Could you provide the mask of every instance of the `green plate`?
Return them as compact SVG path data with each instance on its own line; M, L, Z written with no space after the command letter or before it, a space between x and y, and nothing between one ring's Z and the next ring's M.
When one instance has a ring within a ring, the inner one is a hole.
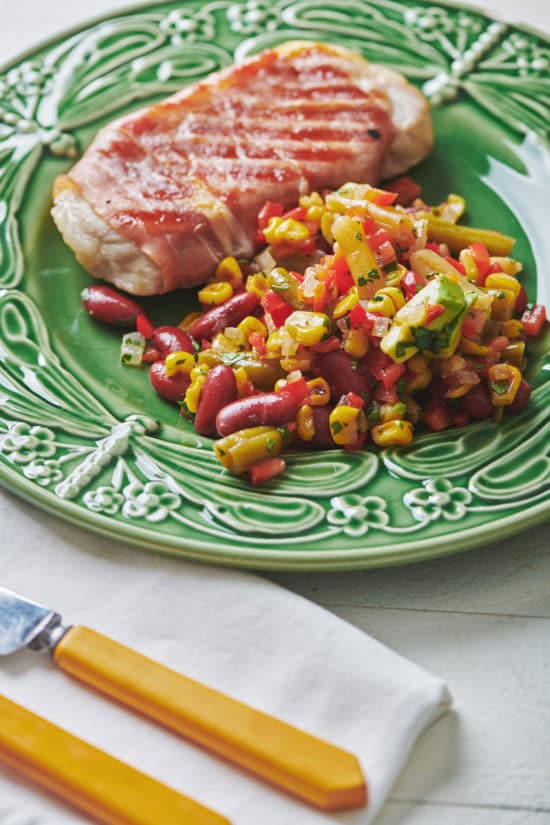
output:
M420 86L432 101L437 143L433 154L416 172L428 199L438 200L452 190L467 196L469 222L516 236L515 254L525 264L525 282L530 298L548 303L543 278L547 268L548 150L549 44L543 35L505 25L464 7L385 0L349 2L218 0L211 2L152 3L65 33L0 71L0 480L8 489L67 520L112 537L155 550L211 562L271 569L340 569L387 565L434 557L508 536L548 517L550 370L547 344L538 341L529 368L534 390L529 409L500 423L481 422L459 430L420 436L411 449L353 453L291 454L286 476L257 491L221 470L206 439L198 438L172 407L154 395L145 371L118 366L119 333L94 324L80 306L79 292L89 280L61 240L49 217L51 184L57 174L65 171L101 125L120 113L163 96L249 54L295 37L345 44L374 61L394 66ZM183 292L146 301L146 310L157 323L176 323L194 305L192 296Z

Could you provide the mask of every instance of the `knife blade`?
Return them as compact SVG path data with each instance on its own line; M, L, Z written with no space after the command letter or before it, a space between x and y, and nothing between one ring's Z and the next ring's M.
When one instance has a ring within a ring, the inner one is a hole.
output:
M64 625L58 613L0 586L0 655L6 655L26 646L36 650L49 649L55 663L65 672L168 728L313 805L324 810L343 810L365 806L367 799L367 787L359 762L353 754L179 673L87 627Z

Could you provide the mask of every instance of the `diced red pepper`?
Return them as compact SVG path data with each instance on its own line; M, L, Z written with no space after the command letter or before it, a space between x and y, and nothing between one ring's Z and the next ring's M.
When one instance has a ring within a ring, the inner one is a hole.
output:
M285 471L286 465L284 459L277 457L267 459L252 465L247 469L253 486L257 486L281 474Z
M547 319L545 306L541 304L535 304L530 308L528 307L524 312L521 318L521 322L523 326L525 334L531 337L535 337L539 335Z
M339 403L344 405L360 409L364 408L365 401L361 396L354 392L349 392L340 399Z
M366 311L362 305L358 302L352 309L349 314L350 323L352 328L354 329L367 326L367 315Z
M289 270L289 275L299 282L302 283L304 279L304 276L300 273L296 271Z
M283 204L266 200L266 201L258 213L257 223L260 230L264 230L272 217L281 217L283 214Z
M428 242L425 244L425 248L437 253L438 254L440 254L440 245L434 242Z
M378 225L373 218L369 217L364 217L361 221L363 230L366 236L371 235L376 229Z
M363 362L371 376L376 380L382 380L382 375L383 371L389 368L393 365L399 367L391 358L378 347L372 347L369 350L363 360ZM404 367L403 370L400 374L404 373Z
M426 319L425 324L427 326L442 314L444 313L445 307L441 304L427 304L426 309Z
M405 296L407 301L414 297L427 283L425 277L418 274L412 270L408 270L401 278L401 286L405 293Z
M383 266L396 259L396 250L391 242L385 241L379 246L378 251Z
M450 256L445 256L445 260L453 266L458 272L464 276L466 275L465 269L462 263L458 260Z
M469 247L478 270L478 276L476 280L477 285L484 286L491 265L489 252L483 243L479 242L473 242Z
M251 332L248 339L250 346L257 350L261 355L265 354L266 350L265 340L261 333L257 332Z
M340 339L336 336L330 336L329 338L315 346L315 351L321 353L325 353L333 351L340 348L341 343Z
M387 243L391 244L393 240L392 236L388 230L382 227L380 227L372 234L368 236L367 240L371 250L375 252L379 250L383 243Z
M349 289L355 285L355 282L352 276L345 258L343 254L339 248L337 248L335 253L332 257L331 269L333 269L335 274L335 281L339 296L347 293Z
M302 377L297 380L288 382L279 390L280 393L291 397L297 405L301 405L308 399L310 391L305 378Z
M289 210L283 214L283 217L293 219L299 221L304 221L307 216L307 210L300 206L298 206Z
M461 331L461 335L465 337L470 337L474 336L477 332L477 322L475 317L471 314L467 313L462 324Z
M136 327L138 332L146 338L148 339L152 337L155 328L153 324L149 320L145 314L139 314L136 319Z
M500 273L503 271L501 266L499 264L495 263L490 265L487 275Z
M311 236L306 239L298 244L297 247L303 255L310 255L316 250L317 240L316 236ZM292 254L296 249L295 245L289 254Z
M408 176L402 176L388 183L387 188L392 192L397 194L396 203L403 206L407 206L413 201L421 196L421 188L413 179Z
M385 389L389 389L395 386L400 378L405 374L406 370L405 365L401 363L399 364L393 362L386 367L380 369L379 374L379 379L382 383Z
M374 198L374 203L380 206L384 206L393 204L396 200L398 196L397 192L385 190L376 190L376 194Z
M294 310L292 306L272 290L268 290L263 294L261 301L262 308L270 315L273 322L276 327L281 327Z

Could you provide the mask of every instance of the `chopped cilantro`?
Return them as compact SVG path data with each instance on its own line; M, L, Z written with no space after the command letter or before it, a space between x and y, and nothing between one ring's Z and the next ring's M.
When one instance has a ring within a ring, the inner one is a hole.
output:
M355 372L357 372L359 368L359 364L357 360L352 360L351 367L351 369Z
M367 279L372 282L372 281L380 278L380 275L376 268L372 268L367 274Z
M436 347L437 337L437 332L421 326L414 329L413 333L416 345L419 350L426 350L435 351L434 347Z
M396 381L396 388L398 396L402 401L407 391L407 386L408 388L406 377L402 376Z
M121 355L121 363L124 364L125 364L131 361L132 356L128 353L125 353Z
M375 139L379 139L381 136L381 134L379 130L375 128L371 128L367 130L367 134L371 137Z
M335 421L331 423L331 428L334 433L339 433L341 432L343 428L341 423L337 421Z
M414 342L408 342L398 341L396 345L396 353L397 357L401 358L401 357L405 356L407 348L414 346Z
M380 412L378 407L373 403L371 403L366 412L367 421L376 423L380 421Z
M499 299L504 299L505 295L504 291L500 290L497 293L496 297Z
M420 292L423 288L423 286L422 284L417 282L416 285L416 293Z
M509 386L508 381L504 380L498 380L500 381L495 381L490 384L490 389L497 395L504 395L508 392Z
M386 264L383 268L384 272L389 273L394 271L398 268L398 264L396 260L394 260Z
M323 327L329 330L331 329L331 326L330 321L326 315L323 319Z
M358 285L360 286L364 286L368 283L368 279L364 276L363 275L359 275L358 278Z
M268 438L266 444L266 448L268 453L271 453L276 445L276 440L272 438Z
M358 241L362 241L363 239L363 237L361 233L360 232L356 232L355 235L355 237Z
M384 299L384 295L374 295L371 300L375 302L382 302Z

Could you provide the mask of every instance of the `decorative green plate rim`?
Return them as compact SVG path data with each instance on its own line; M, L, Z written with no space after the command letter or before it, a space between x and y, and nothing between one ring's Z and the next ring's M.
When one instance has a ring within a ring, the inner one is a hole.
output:
M550 441L548 352L541 343L534 365L534 400L529 410L498 426L486 421L457 431L421 436L412 450L290 456L288 478L257 492L240 480L221 475L209 449L187 429L157 424L163 414L153 416L106 391L105 398L84 368L87 387L55 321L48 327L51 311L44 299L45 270L37 260L53 239L31 219L24 193L27 184L45 210L45 183L52 174L48 158L74 156L77 139L89 139L99 115L112 116L120 107L121 89L130 89L122 105L164 94L228 62L270 44L298 36L349 43L377 61L394 65L399 35L399 69L424 88L442 125L452 105L473 122L488 113L487 128L504 147L504 165L486 144L491 174L478 177L500 200L503 211L513 223L503 200L519 180L536 200L536 171L548 158L544 103L549 97L547 36L527 27L500 23L473 7L446 2L357 2L344 9L310 0L179 2L135 5L77 26L32 48L0 70L5 105L0 108L0 411L0 482L16 494L66 520L115 539L186 558L251 568L313 570L364 568L417 561L476 547L550 518L548 461L543 457ZM517 211L532 242L521 241L531 274L541 259L539 217L535 207ZM68 313L79 310L76 285L63 308ZM90 321L79 319L75 340ZM100 344L112 356L113 340ZM513 134L528 134L522 145ZM87 331L94 341L103 333Z

